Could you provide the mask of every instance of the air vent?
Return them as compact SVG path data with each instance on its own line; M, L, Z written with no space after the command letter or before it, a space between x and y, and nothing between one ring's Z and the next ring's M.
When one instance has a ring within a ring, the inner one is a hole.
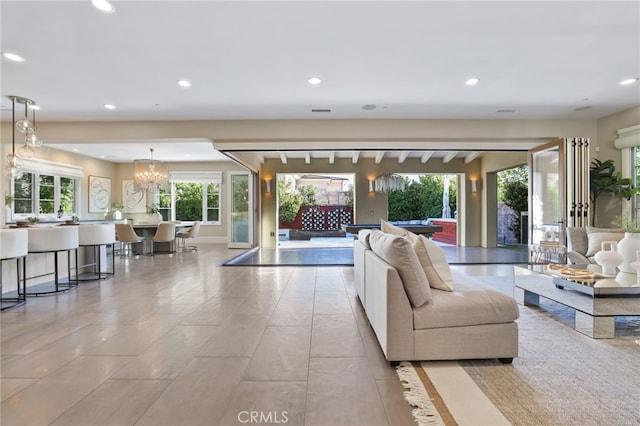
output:
M517 111L514 109L500 109L495 112L497 113L514 113Z
M584 107L580 107L573 109L573 111L578 112L587 110L592 108L592 106L582 106Z
M315 108L310 111L313 113L330 113L331 111L331 109L327 108Z

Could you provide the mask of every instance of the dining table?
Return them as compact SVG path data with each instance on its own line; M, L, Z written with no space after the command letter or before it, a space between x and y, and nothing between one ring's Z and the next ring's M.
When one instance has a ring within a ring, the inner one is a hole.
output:
M134 244L133 251L136 255L142 254L159 253L159 254L174 253L176 250L175 240L168 242L161 242L155 243L155 249L152 251L153 239L159 224L142 223L132 224L132 226L137 235L144 238L142 244L142 250ZM185 228L189 228L192 224L186 223L175 222L176 226L176 230Z

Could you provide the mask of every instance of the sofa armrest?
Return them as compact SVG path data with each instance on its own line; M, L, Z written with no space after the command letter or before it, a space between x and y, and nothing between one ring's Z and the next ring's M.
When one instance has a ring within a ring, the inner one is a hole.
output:
M587 264L591 263L585 256L575 251L571 250L567 252L567 258L574 264Z
M414 359L414 345L413 312L412 308L397 270L368 249L365 254L365 295L366 299L365 308L369 321L376 335L378 341L388 361L397 361Z

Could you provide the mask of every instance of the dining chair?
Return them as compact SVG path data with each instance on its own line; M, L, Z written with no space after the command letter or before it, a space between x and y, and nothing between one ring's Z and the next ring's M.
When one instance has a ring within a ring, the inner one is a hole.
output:
M176 235L176 223L170 222L160 222L157 229L155 234L152 238L152 246L151 255L155 255L155 243L165 242L170 244L170 252L174 252L173 245L175 243Z
M186 239L193 239L197 237L199 233L201 222L196 220L189 229L176 233L176 238L178 238L178 247L180 251L196 251L198 250L197 246L193 245L186 246Z
M116 229L116 240L120 242L122 246L121 253L121 258L133 255L132 244L144 242L144 238L136 234L131 224L127 223L115 223Z

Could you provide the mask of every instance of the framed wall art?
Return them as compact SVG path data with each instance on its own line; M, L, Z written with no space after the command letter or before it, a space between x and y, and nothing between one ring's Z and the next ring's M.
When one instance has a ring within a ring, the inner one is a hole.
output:
M123 187L122 189L122 193L124 209L124 213L146 213L146 192L143 190L137 190L134 184L134 180L124 180L122 183Z
M88 186L89 196L88 198L89 202L89 213L97 213L106 212L110 205L111 201L111 179L109 178L94 176L89 176L89 188Z

